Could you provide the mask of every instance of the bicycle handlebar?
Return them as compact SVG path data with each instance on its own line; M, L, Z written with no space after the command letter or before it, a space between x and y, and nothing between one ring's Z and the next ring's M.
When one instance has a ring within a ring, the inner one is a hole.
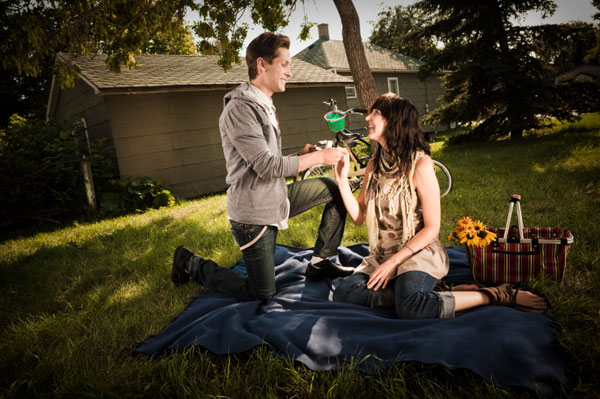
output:
M366 115L368 111L366 109L362 108L351 108L343 112L343 113L348 114L357 114ZM332 111L337 111L337 101L333 98L328 99L330 100L324 101L323 102L323 103L331 107L333 107Z
M351 108L346 111L345 112L345 113L350 114L357 114L366 115L368 111L366 109L362 108Z

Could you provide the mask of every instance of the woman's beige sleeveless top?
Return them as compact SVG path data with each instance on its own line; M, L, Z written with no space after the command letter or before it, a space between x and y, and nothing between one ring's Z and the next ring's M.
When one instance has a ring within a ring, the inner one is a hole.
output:
M413 183L413 178L416 164L425 154L420 151L415 154L408 176L399 176L388 177L383 174L370 175L365 187L369 190L369 184L375 184L373 193L367 192L367 207L366 222L369 239L369 254L354 271L370 274L380 265L401 249L424 225L420 201ZM449 269L449 261L447 253L437 237L431 243L398 266L397 275L410 271L423 271L438 279L444 277Z

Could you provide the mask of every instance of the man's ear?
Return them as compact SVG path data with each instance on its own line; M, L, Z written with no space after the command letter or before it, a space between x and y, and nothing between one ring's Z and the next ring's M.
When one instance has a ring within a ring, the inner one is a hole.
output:
M257 71L261 72L262 71L263 73L266 67L264 58L260 57L258 57L257 60Z

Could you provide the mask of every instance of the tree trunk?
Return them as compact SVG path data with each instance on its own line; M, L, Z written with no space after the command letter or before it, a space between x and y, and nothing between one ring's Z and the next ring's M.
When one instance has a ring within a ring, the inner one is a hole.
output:
M374 101L378 95L375 82L369 66L366 57L360 31L360 21L352 0L333 0L340 16L342 24L342 36L346 54L351 72L355 85L358 97L363 108L368 108Z

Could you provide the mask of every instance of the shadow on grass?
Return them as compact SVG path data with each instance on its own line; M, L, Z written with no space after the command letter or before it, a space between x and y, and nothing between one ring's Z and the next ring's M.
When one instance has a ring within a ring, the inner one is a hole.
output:
M18 255L13 262L0 264L0 278L3 287L2 304L3 311L0 317L0 326L16 317L30 317L72 309L108 307L116 294L120 299L114 303L122 302L122 298L134 298L135 286L143 286L145 292L152 292L169 283L169 276L172 253L182 236L192 229L194 235L203 236L208 242L221 241L224 232L213 233L198 223L191 223L186 227L171 216L152 220L144 226L126 225L107 234L100 233L82 241L70 241L54 246L42 246L29 255Z

